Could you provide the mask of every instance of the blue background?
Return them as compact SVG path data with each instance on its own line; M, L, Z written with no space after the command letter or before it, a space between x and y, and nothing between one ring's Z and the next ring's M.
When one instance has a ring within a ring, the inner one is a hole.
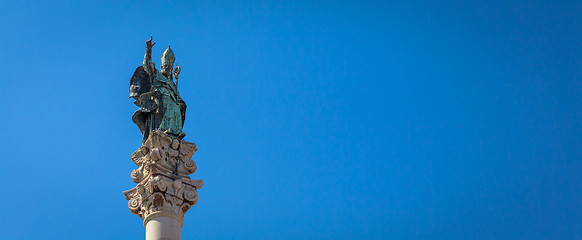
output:
M144 239L142 220L130 213L122 192L134 186L129 173L136 168L128 156L140 146L141 134L130 118L136 108L128 97L129 78L142 61L147 38L154 36L153 58L158 67L164 47L171 45L182 69L179 89L187 104L186 139L199 145L194 157L199 169L191 178L205 180L199 203L186 214L182 239L582 239L582 2L576 1L411 1L402 2L320 1L5 1L0 1L1 126L2 185L0 239Z

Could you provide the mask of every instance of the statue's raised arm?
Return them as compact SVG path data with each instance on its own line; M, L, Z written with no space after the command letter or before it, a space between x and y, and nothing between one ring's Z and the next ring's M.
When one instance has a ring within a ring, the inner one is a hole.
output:
M150 37L150 39L146 41L146 51L143 62L143 66L145 71L152 76L154 75L155 71L155 65L153 64L151 54L152 56L152 47L157 43L153 42L152 44L153 37Z

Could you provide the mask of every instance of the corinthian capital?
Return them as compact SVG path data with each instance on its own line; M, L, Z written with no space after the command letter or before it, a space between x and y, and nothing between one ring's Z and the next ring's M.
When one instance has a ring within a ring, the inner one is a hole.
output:
M181 140L172 137L160 131L156 130L151 132L146 142L136 151L132 154L131 158L138 168L132 171L131 176L137 186L124 192L126 199L129 200L128 205L130 211L135 214L144 219L144 225L151 219L160 216L173 218L182 223L183 218L188 209L197 203L198 199L198 195L197 190L201 188L204 184L202 180L193 180L188 176L196 171L196 164L191 158L197 149L194 143Z

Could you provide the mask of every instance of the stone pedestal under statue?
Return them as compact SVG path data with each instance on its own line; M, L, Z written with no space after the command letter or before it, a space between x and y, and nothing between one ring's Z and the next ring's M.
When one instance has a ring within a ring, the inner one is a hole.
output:
M196 163L191 159L196 150L195 144L171 136L159 130L151 132L145 143L136 151L132 154L131 158L138 168L132 171L131 176L137 186L124 192L130 211L142 218L146 229L146 240L181 240L181 230L185 213L198 202L198 191L204 184L202 180L193 180L188 176L196 171Z

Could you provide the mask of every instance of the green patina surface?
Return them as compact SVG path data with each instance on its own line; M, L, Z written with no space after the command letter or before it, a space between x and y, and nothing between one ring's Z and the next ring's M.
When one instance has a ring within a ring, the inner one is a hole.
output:
M163 108L163 113L161 120L157 129L168 132L175 135L179 135L182 131L183 124L182 115L179 98L177 89L173 81L167 78L163 75L157 71L156 77L152 84L152 91L159 91L159 99L162 103Z
M151 48L155 45L150 38L146 43L146 53L144 58L143 65L137 68L130 81L130 96L135 99L135 103L139 108L134 114L132 118L133 122L138 126L143 135L142 141L145 142L151 131L156 130L160 130L170 135L181 138L185 135L182 131L185 118L186 104L181 98L176 85L173 80L172 70L175 59L174 55L169 46L162 56L162 68L159 72L151 60ZM179 66L174 72L177 81L179 70Z

